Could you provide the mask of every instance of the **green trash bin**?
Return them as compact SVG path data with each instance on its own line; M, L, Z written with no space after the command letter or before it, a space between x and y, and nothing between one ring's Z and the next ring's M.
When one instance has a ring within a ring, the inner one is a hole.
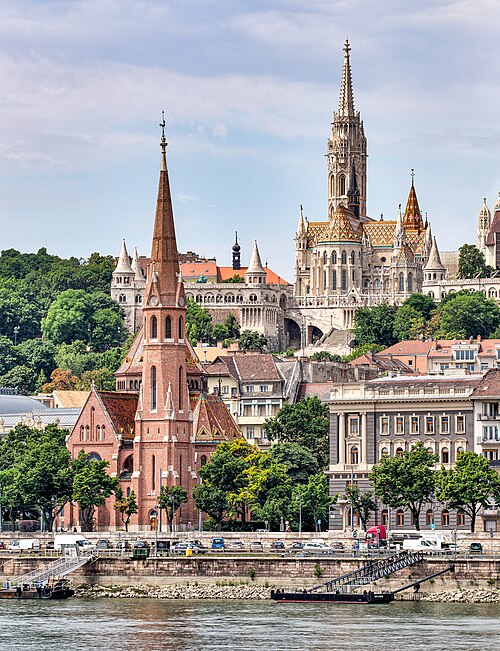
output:
M147 559L149 556L150 549L146 548L134 548L133 551L133 559Z

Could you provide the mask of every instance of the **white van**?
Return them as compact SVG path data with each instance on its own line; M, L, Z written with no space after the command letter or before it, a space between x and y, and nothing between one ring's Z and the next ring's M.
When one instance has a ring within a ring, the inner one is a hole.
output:
M429 553L433 553L440 552L442 548L441 540L436 538L432 539L428 538L421 538L417 539L407 539L403 540L402 547L403 550L420 551Z
M19 552L24 551L40 551L40 540L33 538L28 538L26 539L17 539L12 541L8 548L9 551Z
M80 534L56 534L54 537L54 550L59 551L66 549L73 549L77 551L77 553L91 553L95 548L89 540Z

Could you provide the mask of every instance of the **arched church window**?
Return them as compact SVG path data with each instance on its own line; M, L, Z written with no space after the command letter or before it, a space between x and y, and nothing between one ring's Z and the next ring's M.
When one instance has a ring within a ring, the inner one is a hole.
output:
M169 339L172 338L172 330L171 317L167 316L165 320L165 338Z
M178 338L181 339L183 338L183 317L181 316L179 316L178 323Z
M342 251L341 256L341 264L346 264L347 262L347 255L346 251Z
M341 272L341 288L342 290L346 290L347 288L347 272L344 268Z
M341 197L342 196L346 194L346 179L345 175L341 174L338 179L338 193Z
M179 367L178 376L178 400L179 410L183 409L183 366Z
M401 272L399 275L399 290L400 292L404 292L405 287L404 284L404 274Z
M335 270L333 270L332 275L332 287L335 291L337 288L337 271Z
M256 303L257 301L257 296L255 294L251 294L249 298L249 301L253 303Z
M154 316L151 319L151 337L152 339L156 339L158 335L157 328L157 318L158 317Z
M355 263L355 253L356 252L352 251L350 257L350 261L351 265L354 265Z
M156 411L157 405L157 371L155 366L152 366L151 371L151 409Z
M408 279L407 283L408 287L408 292L413 292L413 274L411 273L408 274Z
M337 255L336 251L332 251L331 256L331 262L332 264L336 264L337 262Z
M328 255L326 251L324 251L323 256L323 263L325 266L328 262Z

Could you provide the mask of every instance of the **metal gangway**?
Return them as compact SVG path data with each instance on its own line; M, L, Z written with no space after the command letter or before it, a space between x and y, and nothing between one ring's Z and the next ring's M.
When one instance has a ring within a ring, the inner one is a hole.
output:
M94 555L89 555L79 556L75 555L73 556L67 556L58 559L51 563L43 569L35 570L22 576L16 578L16 582L20 584L35 584L40 583L44 584L52 578L60 578L78 569L86 564L95 560Z
M379 579L387 576L400 570L421 562L425 559L422 552L404 551L382 560L376 560L366 563L363 567L345 574L321 584L311 588L306 592L311 592L323 589L329 592L336 590L347 590L369 584Z

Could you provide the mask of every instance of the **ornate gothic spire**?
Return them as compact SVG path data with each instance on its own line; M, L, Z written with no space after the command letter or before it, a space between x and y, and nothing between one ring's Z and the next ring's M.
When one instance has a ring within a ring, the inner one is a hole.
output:
M399 206L398 213L394 235L394 243L393 245L395 253L398 250L403 248L406 244L406 236L401 209L401 203Z
M147 306L152 295L156 296L155 302L165 306L168 305L173 306L178 305L179 298L183 291L182 283L179 283L180 271L176 239L171 194L166 160L165 117L160 124L162 131L160 143L161 151L161 163L157 202L152 245L150 268L145 293L145 301ZM184 296L181 303L184 304Z
M414 185L414 171L412 168L412 181L404 216L403 222L405 226L412 229L421 230L423 227L423 222Z
M300 205L299 220L296 235L296 239L300 237L305 237L307 234L307 226L304 218L302 205Z
M344 61L342 75L342 81L339 104L339 115L345 117L355 117L351 69L350 64L350 58L349 54L351 49L347 38L344 47Z

